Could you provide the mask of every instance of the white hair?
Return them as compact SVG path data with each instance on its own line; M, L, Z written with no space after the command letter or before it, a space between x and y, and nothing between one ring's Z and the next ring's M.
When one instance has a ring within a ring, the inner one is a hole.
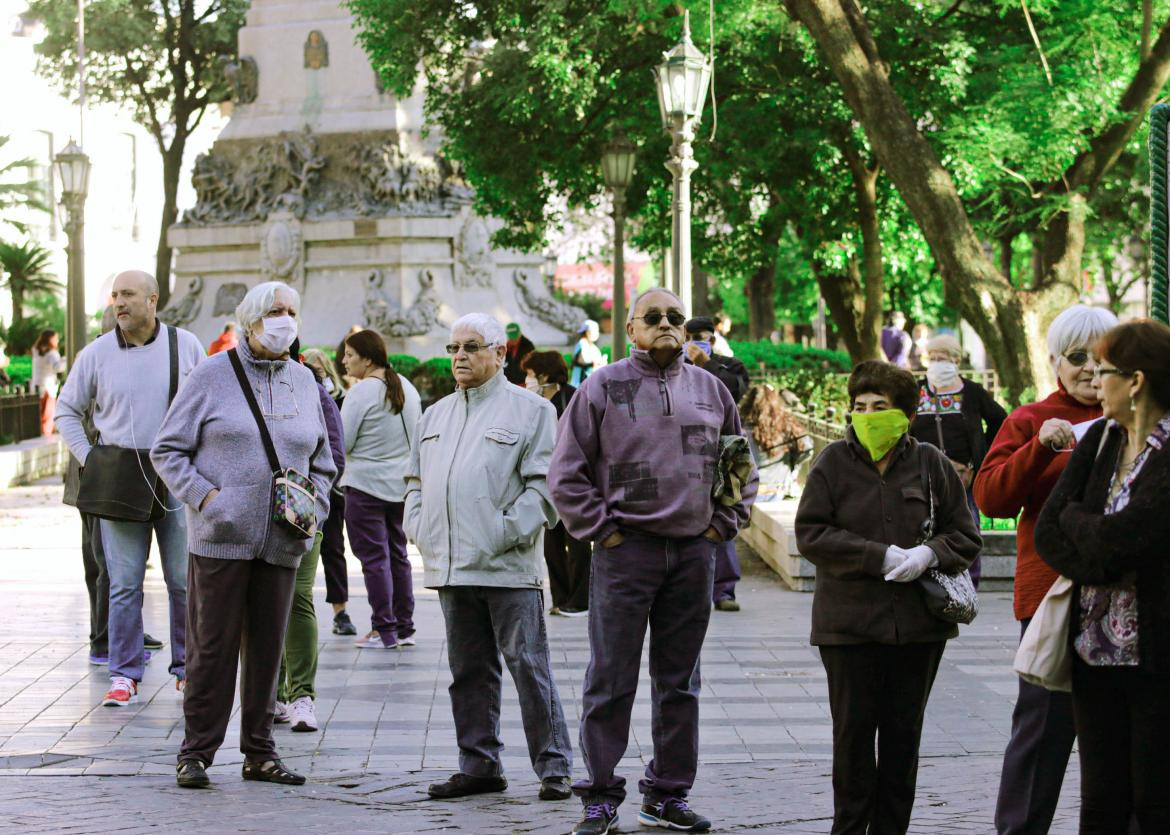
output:
M475 312L464 315L455 321L451 327L452 338L456 330L465 329L472 330L480 335L485 340L485 347L505 345L507 340L504 328L497 319L487 314Z
M633 321L635 312L642 299L648 295L654 293L664 293L674 298L682 309L685 315L687 312L681 299L676 293L669 289L664 287L651 287L641 292L631 301L627 315L627 323Z
M235 318L244 334L250 333L252 326L266 315L272 309L277 291L284 290L293 297L293 306L299 310L300 306L300 297L298 292L284 282L274 281L260 283L248 291L235 310Z
M1055 367L1066 352L1075 347L1091 348L1098 338L1112 328L1118 325L1119 321L1113 313L1102 308L1078 304L1065 309L1052 321L1047 333L1047 345L1050 358Z

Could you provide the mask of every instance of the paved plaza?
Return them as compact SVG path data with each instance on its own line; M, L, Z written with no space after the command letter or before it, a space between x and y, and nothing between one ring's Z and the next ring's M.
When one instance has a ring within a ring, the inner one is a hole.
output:
M167 674L168 648L147 669L139 703L124 710L97 706L108 685L106 669L87 665L87 605L79 555L80 527L76 512L59 504L60 485L46 482L0 492L0 827L10 832L183 831L565 833L580 814L577 801L541 802L527 758L515 691L505 675L503 726L508 792L439 803L425 797L425 785L445 776L457 766L442 621L436 593L416 587L418 646L404 651L357 650L350 639L331 635L322 578L317 590L322 646L317 684L320 733L300 734L277 728L278 746L289 766L310 776L307 786L292 788L241 782L236 721L211 773L214 789L202 792L176 788L173 761L183 733L181 699ZM717 831L825 833L831 820L831 725L822 666L807 641L811 595L787 591L757 557L743 550L742 613L714 613L703 657L701 764L692 804L713 819ZM927 713L913 833L992 833L991 819L1016 685L1009 665L1017 634L1008 593L984 594L980 618L948 647ZM549 618L553 666L575 741L582 679L588 655L585 619ZM630 748L619 769L633 785L650 756L648 679L643 669ZM166 590L155 558L146 575L146 631L165 636ZM1073 762L1053 832L1075 832L1078 782ZM370 616L356 560L351 560L351 612L360 632ZM622 809L623 831L636 831L636 795Z

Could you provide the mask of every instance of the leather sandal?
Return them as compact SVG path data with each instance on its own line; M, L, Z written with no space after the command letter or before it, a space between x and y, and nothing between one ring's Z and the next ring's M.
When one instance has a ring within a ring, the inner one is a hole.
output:
M260 762L245 760L242 769L242 775L245 780L259 781L290 785L303 785L306 781L305 777L290 771L284 767L280 759L267 760L269 761Z

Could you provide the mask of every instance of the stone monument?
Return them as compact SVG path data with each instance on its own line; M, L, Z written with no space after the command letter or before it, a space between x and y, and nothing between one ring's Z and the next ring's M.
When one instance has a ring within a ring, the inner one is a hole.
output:
M380 81L356 41L352 18L336 0L254 0L239 35L239 59L222 67L235 101L231 119L210 151L196 159L192 178L198 201L168 233L176 253L175 284L186 289L160 316L195 331L205 343L218 334L247 289L262 280L283 280L302 293L302 344L334 346L353 323L381 331L391 352L427 357L442 353L450 324L463 313L479 310L522 325L525 334L537 344L568 345L585 313L552 297L541 273L542 256L492 248L491 235L499 223L471 212L471 194L458 165L441 157L434 133L424 138L422 90L403 100L382 92Z

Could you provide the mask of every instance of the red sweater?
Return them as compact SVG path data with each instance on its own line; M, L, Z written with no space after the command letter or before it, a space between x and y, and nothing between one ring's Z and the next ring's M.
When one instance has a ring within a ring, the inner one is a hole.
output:
M1061 389L1039 402L1022 406L1013 411L1002 426L984 460L973 485L976 504L986 516L1001 518L1013 518L1020 514L1017 531L1017 558L1014 591L1014 613L1018 620L1031 618L1045 594L1058 575L1038 556L1034 542L1034 530L1040 511L1070 458L1070 454L1055 452L1038 442L1037 435L1044 422L1052 418L1060 418L1075 424L1100 417L1102 413L1099 405L1085 406Z

